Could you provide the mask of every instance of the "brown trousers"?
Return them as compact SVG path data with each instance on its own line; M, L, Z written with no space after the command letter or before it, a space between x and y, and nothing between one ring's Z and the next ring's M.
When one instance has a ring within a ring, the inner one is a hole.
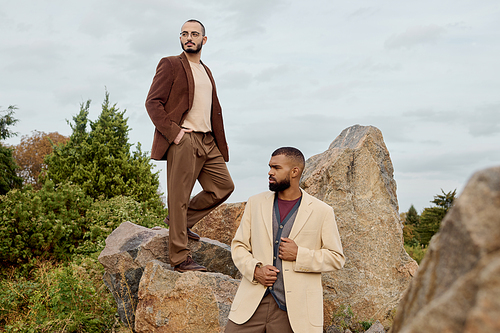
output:
M248 321L243 324L236 324L229 319L225 329L225 333L294 333L290 325L287 312L280 309L271 294L269 294L264 297L253 315Z
M190 252L187 246L188 241L187 228L191 228L201 219L226 200L235 188L224 160L211 133L190 132L184 134L179 144L172 144L167 153L167 184L169 216L170 223L169 232L169 255L171 264L176 265L185 261ZM204 189L190 200L190 195L197 179Z

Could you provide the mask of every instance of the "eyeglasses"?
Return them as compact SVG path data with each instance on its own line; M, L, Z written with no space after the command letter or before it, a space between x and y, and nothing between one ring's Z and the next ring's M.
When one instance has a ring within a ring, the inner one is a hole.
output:
M188 38L189 36L190 34L192 38L198 38L201 34L201 33L194 31L190 33L185 31L180 33L180 36L184 38Z

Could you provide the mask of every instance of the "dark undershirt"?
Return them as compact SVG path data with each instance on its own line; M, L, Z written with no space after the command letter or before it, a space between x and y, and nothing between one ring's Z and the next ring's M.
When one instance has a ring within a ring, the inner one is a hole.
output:
M278 206L280 214L280 223L282 223L285 218L291 210L293 207L301 197L291 201L283 200L278 198Z

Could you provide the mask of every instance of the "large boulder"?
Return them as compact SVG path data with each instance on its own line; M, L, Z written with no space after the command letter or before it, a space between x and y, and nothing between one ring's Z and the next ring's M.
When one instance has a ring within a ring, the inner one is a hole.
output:
M305 191L332 206L334 210L346 258L346 264L342 270L322 274L324 294L325 328L331 322L333 314L341 307L349 307L361 321L378 320L386 327L390 326L392 310L396 307L419 265L404 251L402 232L403 225L400 220L392 162L380 131L376 127L355 125L344 130L332 143L326 152L308 158L301 182L301 186Z
M241 203L224 203L219 206L194 226L193 230L201 236L220 241L221 242L230 246L235 233L240 223L246 205L245 201Z
M167 248L168 231L162 227L155 230L150 229L128 222L124 222L108 236L106 240L106 248L99 254L98 261L105 267L104 283L112 293L117 304L117 308L121 321L130 327L133 327L135 316L135 310L137 305L139 284L146 264L151 260L156 259L168 263Z
M168 239L169 231L161 226L150 229L125 221L106 238L106 246L99 256L98 260L105 267L104 282L114 296L121 321L130 327L134 326L136 308L138 300L139 285L146 265L153 260L161 262L171 270L168 257ZM200 241L189 240L188 245L195 260L206 267L208 271L222 273L237 279L241 276L232 261L229 246L220 242L201 237Z
M152 332L173 333L218 333L224 330L232 302L240 281L219 273L210 273L192 272L180 273L172 271L168 266L158 261L150 261L146 267L141 282L139 290L139 301L136 313L135 329L137 333L148 333Z
M396 333L427 332L473 333L486 332L500 332L500 166L475 173L459 197L443 220L439 233L432 238L417 275L414 279L399 306L391 332Z

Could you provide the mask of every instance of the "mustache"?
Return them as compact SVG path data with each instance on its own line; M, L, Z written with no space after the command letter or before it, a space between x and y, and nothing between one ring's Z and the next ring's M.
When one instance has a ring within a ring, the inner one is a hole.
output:
M269 180L273 180L276 181L276 178L275 178L271 176L269 176Z

